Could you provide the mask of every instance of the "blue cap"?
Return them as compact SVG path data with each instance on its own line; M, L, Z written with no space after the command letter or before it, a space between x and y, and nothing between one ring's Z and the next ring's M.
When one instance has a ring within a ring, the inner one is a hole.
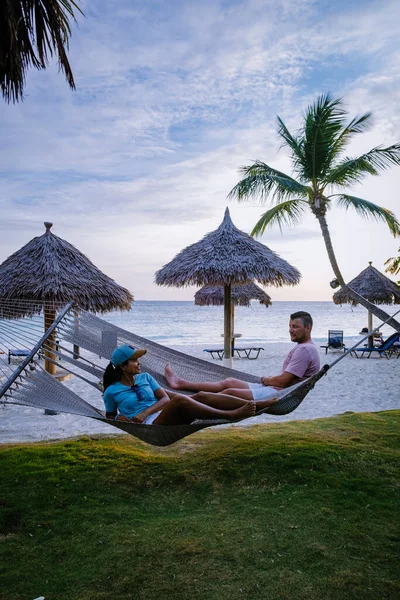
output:
M111 358L111 362L115 367L125 362L130 359L134 359L139 358L145 354L148 351L144 349L138 350L131 346L127 345L121 345L115 349L112 353Z

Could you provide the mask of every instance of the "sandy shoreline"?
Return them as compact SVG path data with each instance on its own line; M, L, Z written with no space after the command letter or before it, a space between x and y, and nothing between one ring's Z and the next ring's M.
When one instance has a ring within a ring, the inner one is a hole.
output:
M400 408L400 397L398 389L398 379L400 371L400 360L375 357L359 359L349 356L340 361L316 386L308 395L298 409L289 415L278 417L263 415L242 422L234 426L246 426L257 423L309 419L338 415L348 411L359 412L373 412ZM119 430L91 419L67 414L47 416L40 410L20 406L0 405L0 443L14 443L68 438L86 434L96 434L115 435ZM234 368L242 371L259 375L273 375L279 371L286 353L294 346L291 342L265 345L265 349L257 360L234 359ZM78 379L74 377L66 384L75 392L82 395L88 401L102 408L101 396L94 390L91 395ZM173 346L179 351L208 360L212 360L202 351L204 346ZM330 352L325 356L325 351L321 349L321 364L332 363L340 354L336 352Z

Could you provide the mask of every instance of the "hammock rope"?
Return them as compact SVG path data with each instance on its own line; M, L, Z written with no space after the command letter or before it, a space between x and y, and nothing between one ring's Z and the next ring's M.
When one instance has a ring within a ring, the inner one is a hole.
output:
M217 381L231 376L249 382L260 382L258 377L184 354L146 339L112 324L96 316L69 304L64 307L51 327L43 334L43 320L34 313L38 311L38 303L11 308L3 306L0 300L0 351L2 337L13 338L13 324L19 337L13 341L19 348L23 342L29 353L11 375L4 370L5 359L0 354L0 376L6 372L6 381L0 389L0 402L16 404L74 414L97 419L135 436L145 442L159 446L169 445L199 430L217 425L232 424L227 420L197 420L187 425L166 426L160 425L146 425L106 419L104 409L100 380L114 348L121 344L129 344L137 348L145 348L149 351L141 359L143 371L149 372L163 388L170 389L163 373L165 363L171 362L178 376L187 380L198 380ZM369 336L371 331L330 365L324 365L318 373L306 380L276 393L279 402L256 414L285 415L295 410L318 381L334 366ZM90 403L44 370L39 354L49 349L55 358L46 356L46 360L56 365L62 361L62 368L80 379L92 388L88 396ZM49 337L56 330L57 347L48 343ZM77 346L90 353L89 357L77 352ZM27 318L21 319L21 309L32 314ZM393 316L387 316L386 322L393 320Z

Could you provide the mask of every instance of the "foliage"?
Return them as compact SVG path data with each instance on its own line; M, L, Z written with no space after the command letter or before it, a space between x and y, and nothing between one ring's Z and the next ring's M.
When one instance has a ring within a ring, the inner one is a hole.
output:
M388 265L385 271L394 275L396 275L400 273L400 248L398 249L399 255L399 256L390 258L383 264ZM400 281L397 281L398 285L400 285Z
M344 281L336 261L325 216L333 203L345 209L352 208L362 217L369 217L386 223L394 236L400 235L400 223L391 211L366 200L345 193L344 189L359 183L368 175L377 175L392 165L400 165L400 143L387 147L377 146L359 157L349 157L344 154L346 147L356 135L365 131L370 124L371 116L370 112L347 121L347 113L340 98L333 98L328 94L322 94L306 111L301 128L296 134L292 135L282 120L278 116L278 134L282 140L282 145L289 148L294 176L290 176L260 161L248 166L242 167L241 172L244 177L230 192L230 196L240 201L257 198L263 203L269 200L273 206L264 213L254 227L252 235L261 235L268 226L297 224L306 211L310 209L319 222L333 270L341 285Z
M0 454L0 532L2 597L8 600L43 597L61 600L145 599L217 600L262 599L331 600L393 600L399 596L397 551L399 410L373 414L349 414L329 419L227 429L198 434L167 449L154 449L128 437L90 438L52 443L2 447Z
M75 18L74 9L83 14L74 0L3 0L0 4L0 78L3 97L8 102L16 102L23 99L23 95L27 69L32 66L37 69L45 69L51 56L57 55L60 70L64 72L68 83L73 90L75 86L73 75L67 56L68 42L71 32L69 20Z

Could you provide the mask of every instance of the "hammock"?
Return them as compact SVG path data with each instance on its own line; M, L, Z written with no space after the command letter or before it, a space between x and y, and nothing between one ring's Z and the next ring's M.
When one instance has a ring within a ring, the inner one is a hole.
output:
M145 347L148 351L142 358L143 371L149 372L164 388L169 389L168 383L164 377L163 372L166 362L172 362L177 375L187 380L201 380L216 381L232 376L248 382L259 382L258 377L199 359L168 348L127 331L85 311L68 304L61 312L50 328L36 342L20 365L6 380L0 390L0 401L60 412L70 413L100 420L153 445L164 446L171 444L199 430L216 425L231 424L229 420L197 420L190 424L170 426L152 424L148 425L106 419L103 406L100 380L113 350L118 344L129 344L139 348ZM318 373L305 381L283 390L277 391L278 402L256 414L285 415L295 410L321 377L335 364L353 350L349 350L330 365L324 365ZM44 370L40 355L44 350L47 355L45 359L55 364L62 358L64 369L96 389L98 407L86 401ZM12 312L7 305L7 313L0 302L0 315L6 318L0 322L9 338L12 315L18 317L19 345L23 339L32 341L40 323L37 316L20 323L21 312L16 306ZM91 353L90 358L78 354L78 346ZM48 342L56 330L57 347ZM91 356L100 357L95 361ZM54 358L48 357L49 351Z

